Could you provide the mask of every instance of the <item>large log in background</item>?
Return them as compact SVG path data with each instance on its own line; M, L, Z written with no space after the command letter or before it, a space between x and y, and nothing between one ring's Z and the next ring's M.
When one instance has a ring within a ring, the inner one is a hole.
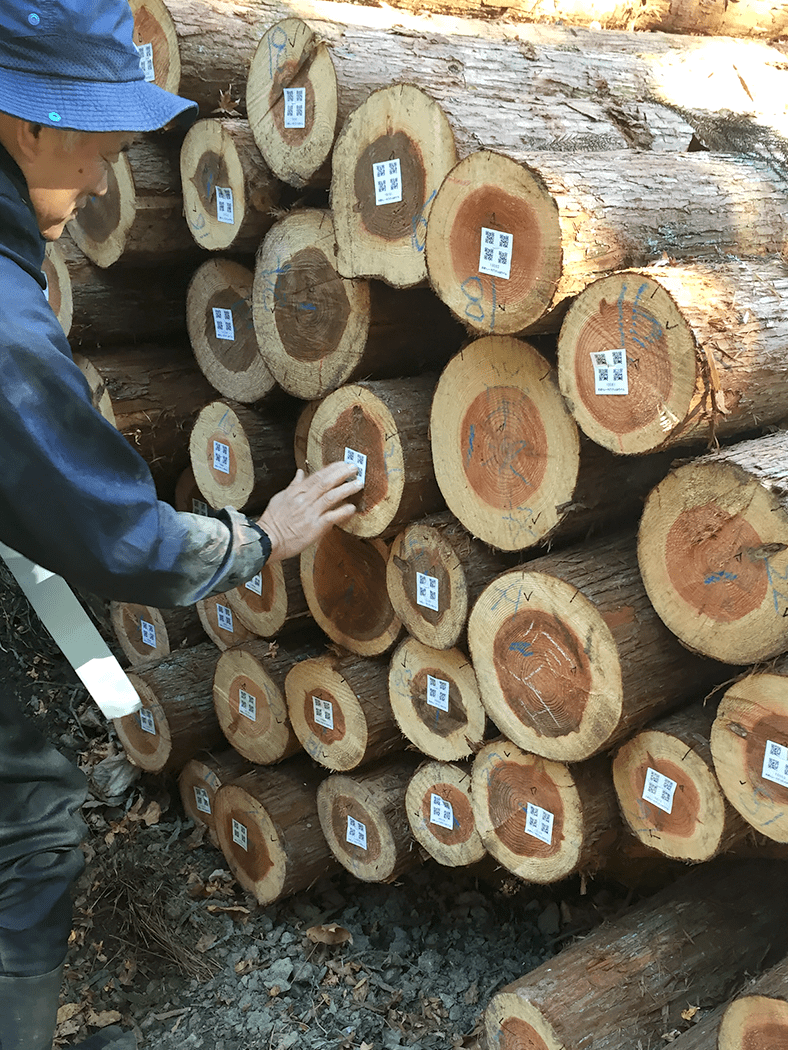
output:
M627 151L576 154L522 152L505 156L485 150L470 155L456 166L443 183L433 204L425 244L430 283L440 297L471 330L504 334L557 330L568 305L590 280L622 268L648 264L665 254L681 259L726 252L739 255L781 252L786 245L786 189L778 168L757 160L701 153L654 153ZM507 237L509 276L496 267L480 272L483 230Z
M788 753L788 657L782 656L766 669L756 668L729 687L721 699L711 731L710 743L716 774L729 802L755 830L780 843L788 843L788 777L785 772Z
M781 431L715 451L678 467L657 485L646 501L639 529L638 553L643 582L653 606L668 628L691 650L727 663L745 665L774 657L788 649L788 512L788 432Z
M788 945L788 899L784 892L784 865L779 862L727 862L723 859L700 867L614 921L606 924L494 995L485 1013L485 1029L488 1045L504 1050L621 1050L623 1032L628 1045L656 1045L664 1032L681 1029L681 1014L689 1003L718 1004L727 998L731 986L774 956L783 955Z
M289 393L306 400L323 397L332 390L355 379L383 379L407 376L441 367L462 342L464 331L428 288L394 290L381 282L343 278L337 273L336 244L332 214L325 209L307 208L293 210L271 228L257 254L253 293L253 316L260 354L278 383Z
M788 334L784 305L788 290L788 269L782 258L752 260L730 260L655 267L639 271L624 271L596 281L582 291L567 312L558 339L558 371L560 388L578 424L591 439L614 452L630 454L727 437L782 420L786 415ZM624 394L596 392L595 354L608 352L615 346L621 353Z
M633 536L627 533L541 557L492 581L479 597L469 619L468 640L483 702L495 724L519 747L558 761L580 761L610 746L649 721L687 701L703 697L710 687L727 679L729 668L686 651L656 615L641 581Z

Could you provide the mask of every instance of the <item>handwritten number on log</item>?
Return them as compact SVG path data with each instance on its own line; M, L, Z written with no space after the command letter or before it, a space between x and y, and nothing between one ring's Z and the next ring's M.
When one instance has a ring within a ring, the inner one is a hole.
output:
M287 35L280 25L273 29L268 39L269 57L269 74L272 78L275 73L281 68L285 60L284 50L288 42ZM276 52L276 59L274 63L274 52Z

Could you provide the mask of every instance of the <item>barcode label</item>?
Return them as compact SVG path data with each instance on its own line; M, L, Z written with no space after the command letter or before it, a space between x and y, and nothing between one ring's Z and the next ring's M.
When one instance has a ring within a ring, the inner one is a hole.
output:
M217 603L216 608L218 626L223 629L229 632L233 632L233 620L232 613L229 607Z
M147 708L142 708L138 713L139 723L142 729L142 730L152 735L156 735L156 729L155 720L152 713Z
M306 124L305 88L284 88L284 128L304 128Z
M210 797L205 789L196 785L194 788L195 802L197 810L210 815L211 813Z
M144 619L140 619L141 635L143 643L153 648L157 647L155 626Z
M670 814L672 810L672 803L677 783L648 766L646 774L642 797L646 801L650 802L666 813Z
M767 740L762 771L762 777L783 786L788 787L788 748L775 742Z
M373 164L373 179L375 187L376 206L402 201L402 189L400 159L394 159L384 162Z
M348 815L347 820L347 824L346 841L365 850L367 849L367 830L366 825L359 821Z
M365 483L367 460L367 456L350 448L346 447L344 455L344 462L356 466L359 478L363 484Z
M235 339L234 327L232 311L228 309L214 307L212 310L214 322L216 338L231 341Z
M417 573L417 594L416 596L417 604L435 611L439 611L439 586L437 578L418 572Z
M227 474L230 474L230 465L229 446L220 441L214 440L213 445L213 465L214 469Z
M145 82L153 82L155 78L153 47L152 43L146 43L141 45L135 45L139 58L140 67L143 71Z
M510 276L512 252L513 248L513 236L508 233L482 227L478 272L508 280Z
M262 595L262 577L260 572L244 583L245 588L259 595Z
M526 812L526 819L525 832L549 845L552 839L554 816L551 812L528 802Z
M449 682L429 675L427 677L427 704L445 712L449 711Z
M210 516L208 506L205 502L195 498L192 498L192 513L203 516Z
M312 696L314 721L319 725L327 729L334 730L333 710L333 706L331 701Z
M625 349L615 349L608 351L591 352L595 383L595 394L604 395L628 395L628 379L626 353Z
M243 715L252 721L256 721L256 699L254 695L247 692L243 689L239 689L239 713Z
M234 818L232 818L232 837L234 842L239 845L242 849L247 850L248 848L248 835L246 827Z
M453 809L450 803L435 793L431 793L430 822L449 830L452 830L454 826L454 818Z
M217 219L220 222L234 225L234 206L232 190L228 188L217 187L215 189L216 197Z

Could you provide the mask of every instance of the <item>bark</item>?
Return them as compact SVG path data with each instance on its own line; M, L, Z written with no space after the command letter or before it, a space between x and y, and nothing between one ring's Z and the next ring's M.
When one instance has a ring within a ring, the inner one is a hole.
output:
M253 274L248 268L232 260L223 258L209 260L201 265L191 279L186 296L186 321L189 337L197 364L212 386L224 397L243 403L258 402L275 387L275 380L258 351L252 316L252 296ZM230 314L231 328L227 324L227 310ZM223 311L218 316L213 311Z
M656 615L640 579L633 536L626 534L538 558L493 580L478 599L469 619L469 644L483 702L495 724L518 746L557 761L578 762L606 749L647 722L689 700L704 696L709 687L726 679L727 667L700 659L684 649Z
M762 964L768 953L783 953L788 943L784 926L788 907L783 891L784 867L778 862L721 862L705 865L579 941L494 995L485 1013L485 1030L489 1045L509 1050L525 1046L540 1050L620 1050L623 1037L628 1045L656 1046L663 1033L680 1028L688 1003L716 1004L726 999L731 986Z
M121 602L111 602L109 607L112 626L117 640L132 665L139 665L164 658L180 649L190 648L205 640L205 635L194 608L158 609L147 605Z
M405 749L406 741L400 732L389 701L387 683L388 661L383 658L369 658L326 654L298 661L291 666L285 684L288 712L295 732L305 750L318 763L332 771L350 771L388 754Z
M593 279L623 268L649 264L666 254L680 260L726 253L739 255L781 252L786 242L786 193L780 169L758 160L701 153L651 153L632 150L576 154L519 152L504 156L484 149L459 162L442 185L433 204L426 242L429 279L437 294L471 330L504 334L557 330L572 299ZM508 271L493 266L492 274L480 270L483 230L508 237Z
M423 753L437 760L448 761L467 758L478 750L485 735L486 715L473 669L467 656L458 649L434 650L411 637L407 637L392 655L388 680L388 694L395 719L402 733Z
M412 375L442 367L462 342L462 329L428 288L394 290L379 281L343 279L337 272L336 244L331 213L323 209L296 209L276 223L266 237L257 255L253 297L254 324L262 358L279 384L290 393L302 399L320 398L347 382L363 378L382 379Z
M301 580L306 601L316 622L334 642L361 656L377 656L389 650L399 638L402 626L391 605L385 583L386 564L389 551L387 544L381 539L361 539L334 527L317 544L305 549L300 558Z
M158 773L177 771L200 750L218 745L223 738L213 707L211 683L216 662L216 647L206 643L165 659L150 668L140 669L128 675L143 704L143 711L114 720L114 724L129 761L148 772Z
M788 649L788 619L785 615L788 568L788 506L786 480L788 433L780 431L697 458L671 472L652 492L645 504L639 532L639 564L648 596L665 624L689 649L731 664L749 664L770 658Z
M714 716L714 708L697 703L659 720L630 738L618 751L612 765L614 783L621 812L630 830L644 843L669 857L690 862L704 862L742 842L748 834L749 826L726 800L714 771L709 737Z
M347 460L350 453L356 454L352 462L358 462L358 453L365 457L365 486L356 499L357 512L342 528L357 537L377 537L417 517L443 509L443 500L435 478L429 435L430 406L436 381L434 373L403 380L384 380L344 385L323 398L312 419L307 440L307 458L313 470L336 461Z
M559 384L575 419L589 438L616 453L642 453L677 445L713 441L781 420L785 416L788 364L788 324L783 313L788 286L788 269L781 258L693 263L617 273L592 283L575 299L564 320L558 342ZM626 387L624 394L609 396L596 393L594 353L620 347Z
M447 867L465 867L478 862L487 854L476 828L471 801L471 763L428 761L419 766L408 784L405 800L406 812L413 835L434 860Z
M419 865L424 858L411 833L405 810L405 791L419 760L409 754L383 760L354 773L352 777L338 773L330 775L320 785L317 796L320 825L331 852L344 867L363 882L388 882ZM353 831L362 833L354 838Z
M238 882L264 905L310 887L317 879L333 873L338 867L321 833L317 815L316 792L321 777L305 759L296 758L274 771L259 769L220 789L216 799L216 825L221 849Z

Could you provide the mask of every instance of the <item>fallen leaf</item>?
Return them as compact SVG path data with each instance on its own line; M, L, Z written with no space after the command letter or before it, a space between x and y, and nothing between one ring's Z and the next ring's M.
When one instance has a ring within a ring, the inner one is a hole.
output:
M87 1024L93 1027L102 1028L115 1023L121 1020L121 1014L116 1010L108 1010L97 1012L91 1009L87 1016Z
M698 1006L689 1006L686 1010L681 1011L681 1016L683 1019L688 1021L693 1019L699 1008Z
M306 934L307 938L314 943L320 943L329 945L333 945L346 943L353 944L353 937L350 931L343 927L335 923L314 926L307 929Z
M84 1004L76 1003L66 1003L57 1010L57 1023L58 1025L62 1024L81 1012L84 1007Z

